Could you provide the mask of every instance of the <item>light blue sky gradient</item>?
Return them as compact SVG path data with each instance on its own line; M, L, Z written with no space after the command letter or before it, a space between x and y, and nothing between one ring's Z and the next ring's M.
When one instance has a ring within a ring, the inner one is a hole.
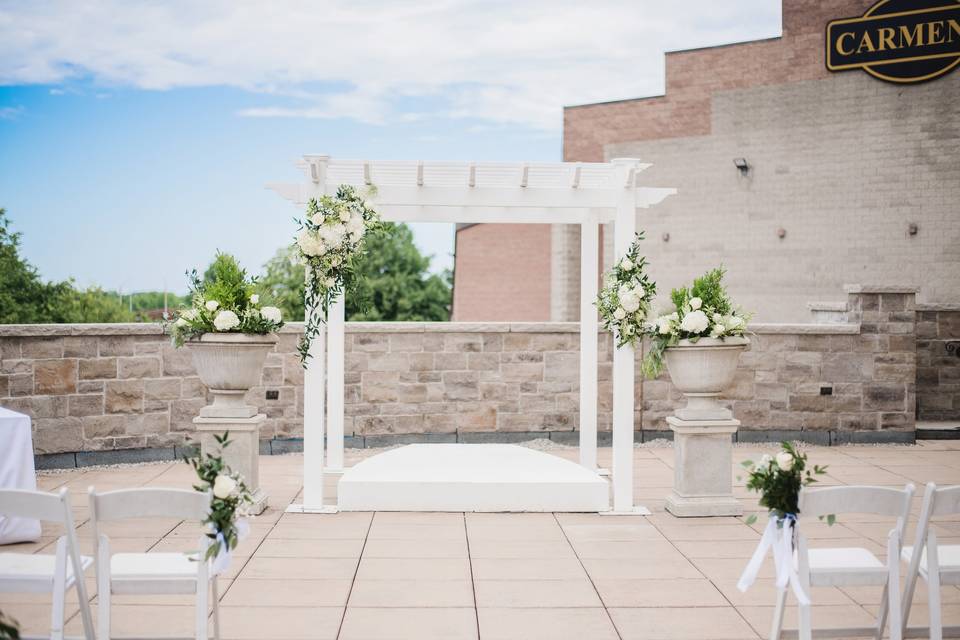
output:
M336 10L303 15L271 10L278 5L212 2L199 14L188 4L127 5L0 2L0 203L23 236L23 254L48 278L129 291L163 289L186 291L185 270L204 267L217 249L234 253L253 274L293 236L295 208L262 186L268 182L301 180L293 163L305 152L348 158L500 161L560 161L563 105L660 93L663 89L663 51L779 35L779 0L680 3L599 1L574 7L541 0L520 3L453 1L432 5L399 5L369 0L361 12L350 2L330 2ZM453 226L424 224L415 226L416 243L433 258L433 270L452 267Z

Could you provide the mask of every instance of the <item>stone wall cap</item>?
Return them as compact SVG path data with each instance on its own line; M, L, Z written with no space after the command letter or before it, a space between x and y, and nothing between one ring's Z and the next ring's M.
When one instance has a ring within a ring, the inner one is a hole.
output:
M852 284L845 284L843 290L847 293L861 293L868 294L872 293L881 294L894 294L898 293L905 294L919 292L920 288L916 286L902 285L874 285Z
M84 323L82 324L10 324L0 325L0 337L52 337L75 336L103 336L126 335L162 335L166 332L160 323Z
M816 311L847 311L847 301L818 301L816 302L807 302L807 308Z
M853 323L811 323L807 324L785 323L756 323L748 325L748 331L758 334L791 334L814 335L822 334L831 335L848 335L860 333L860 325Z

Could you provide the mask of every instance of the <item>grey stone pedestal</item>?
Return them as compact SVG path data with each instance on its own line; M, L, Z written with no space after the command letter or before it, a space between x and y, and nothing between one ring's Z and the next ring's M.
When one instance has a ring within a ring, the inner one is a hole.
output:
M241 474L253 498L253 503L250 508L250 513L254 515L262 513L266 509L268 502L267 495L259 485L259 436L260 426L267 419L263 413L245 418L215 417L198 417L193 420L200 439L202 452L215 455L222 454L225 462L233 471ZM222 434L229 431L230 444L223 451L213 436Z
M734 419L718 420L683 420L670 415L666 420L674 433L674 490L666 499L666 510L679 517L726 516L741 516L744 510L732 493L732 436L738 429L740 422Z

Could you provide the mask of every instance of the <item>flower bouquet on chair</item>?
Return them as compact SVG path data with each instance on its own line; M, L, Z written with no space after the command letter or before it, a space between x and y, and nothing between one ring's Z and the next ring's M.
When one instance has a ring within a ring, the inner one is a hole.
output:
M794 529L799 514L798 501L801 488L817 482L816 476L826 473L826 468L818 465L808 468L806 454L800 453L793 444L783 441L781 451L773 456L766 454L756 463L750 460L743 461L742 466L749 471L746 489L760 493L759 505L768 509L769 519L760 542L738 582L738 589L744 592L754 583L767 552L772 550L775 566L777 588L782 590L790 585L799 603L804 604L809 603L808 596L801 587L793 561ZM751 514L746 520L748 525L757 521L757 514ZM828 523L833 524L834 516L827 516Z

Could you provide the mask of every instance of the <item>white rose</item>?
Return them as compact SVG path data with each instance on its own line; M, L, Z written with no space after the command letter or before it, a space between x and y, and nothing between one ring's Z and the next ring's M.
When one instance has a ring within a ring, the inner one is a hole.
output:
M282 313L279 308L272 306L266 306L261 309L261 314L263 318L271 322L278 324L282 321Z
M717 313L715 313L712 317L712 321L716 324L720 325L724 324L724 320L723 316Z
M213 493L216 498L223 499L230 497L237 487L237 482L231 477L225 474L221 474L216 477L213 488Z
M773 458L769 454L765 454L761 457L760 462L760 466L763 467L767 467L772 462Z
M253 304L259 304L259 299L260 299L258 294L252 294L250 297L250 302Z
M312 223L318 226L322 226L325 222L325 218L323 212L319 212L315 214L310 218Z
M219 306L219 302L215 300L209 300L204 304L207 310L212 312L216 310Z
M776 455L776 462L778 467L782 470L788 472L791 470L794 464L794 458L789 452L783 451Z
M233 311L227 310L221 310L214 319L214 326L219 331L228 331L240 325L239 317Z
M645 298L646 294L642 286L638 285L632 289L632 294L641 300Z
M698 297L694 297L690 299L689 303L692 310L699 310L702 306L702 300Z
M626 311L621 307L619 307L613 312L613 317L618 320L622 320L626 315Z
M326 288L330 289L334 287L336 283L335 279L333 278L327 278L324 283L326 287Z
M309 256L317 256L325 254L326 249L324 243L317 234L308 230L304 230L297 236L297 243L304 255Z
M175 322L176 327L183 327L188 325L187 320L186 320L182 317Z
M340 221L345 223L350 221L351 217L351 213L349 209L344 208L339 212L339 216Z
M338 223L333 225L326 225L320 228L318 233L325 244L333 248L339 247L342 243L346 234L346 227L342 224Z
M635 296L631 292L620 298L620 302L625 311L632 313L638 310L640 305L640 299Z
M680 326L683 331L693 334L699 334L705 331L708 327L710 323L706 315L701 311L692 311L684 316Z
M672 318L669 316L662 316L656 320L658 333L662 335L667 335L671 333L671 322Z
M196 311L193 309L188 309L183 311L180 315L182 319L188 320L194 320L196 317Z
M346 231L353 236L362 236L365 232L365 225L362 216L354 216L346 225Z
M724 319L724 323L727 330L736 330L741 328L744 324L744 319L738 316L732 315Z
M626 271L631 271L635 265L628 258L624 257L620 263L620 268Z

